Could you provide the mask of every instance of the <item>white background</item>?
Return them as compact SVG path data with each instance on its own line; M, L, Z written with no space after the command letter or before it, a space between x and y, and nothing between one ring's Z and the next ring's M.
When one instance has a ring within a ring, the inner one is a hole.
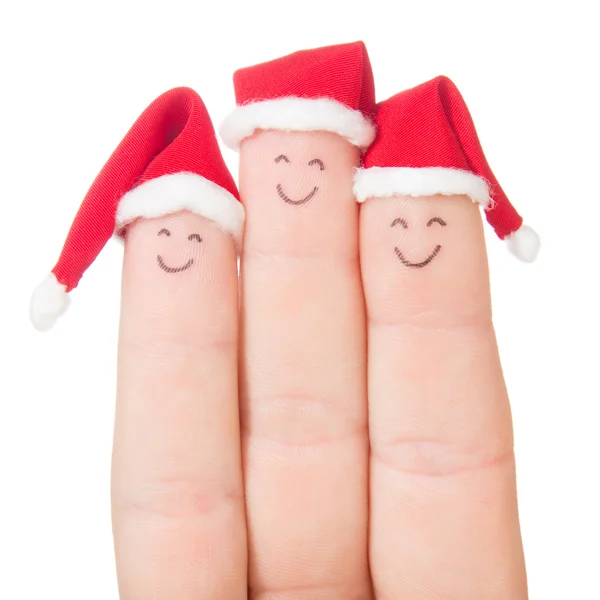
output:
M329 2L325 0L233 1L12 1L2 2L0 10L0 160L2 216L0 247L4 273L0 289L0 599L12 600L46 598L108 600L117 598L110 523L109 482L122 248L110 241L75 292L70 313L48 334L38 334L28 323L29 293L54 264L79 203L103 163L140 112L157 94L180 84L196 88L217 125L234 104L231 76L235 69L306 48L363 39L369 48L380 100L442 73L452 77L468 102L492 168L514 204L544 238L539 262L527 266L510 257L492 233L487 230L496 327L514 414L521 517L532 600L600 599L600 530L599 339L600 135L598 79L600 50L592 0L496 2L460 1ZM226 150L227 162L235 173L237 156Z

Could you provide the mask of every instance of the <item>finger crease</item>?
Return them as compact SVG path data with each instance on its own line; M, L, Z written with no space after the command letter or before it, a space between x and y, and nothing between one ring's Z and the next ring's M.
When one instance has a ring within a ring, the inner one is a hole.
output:
M493 454L481 452L451 450L448 445L429 442L404 442L382 447L371 447L371 456L374 461L386 468L401 474L437 478L450 477L478 471L484 471L505 466L514 463L514 453L512 449L499 454Z
M493 323L489 315L466 315L459 317L427 316L425 319L420 316L403 320L385 321L369 317L367 325L371 328L393 331L400 330L410 330L428 332L461 332L465 331L489 333L494 330Z
M313 597L315 592L323 592L323 598L342 598L345 600L371 600L370 586L368 582L348 582L333 584L311 584L292 586L287 586L283 588L255 588L249 587L248 592L249 600L289 600L297 593L298 600L303 600L305 592L312 592L311 597Z
M151 492L144 492L127 496L121 496L113 499L113 507L125 513L131 513L166 519L176 519L180 518L187 519L191 517L208 517L219 511L243 503L243 493L237 489L225 490L218 492L208 492L204 491L194 492L174 488L168 490L164 489Z

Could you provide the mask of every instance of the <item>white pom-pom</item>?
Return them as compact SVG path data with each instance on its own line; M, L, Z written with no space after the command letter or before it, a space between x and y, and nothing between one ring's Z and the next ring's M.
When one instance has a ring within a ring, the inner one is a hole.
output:
M532 262L536 259L540 249L540 237L532 228L526 225L522 225L517 231L507 236L504 240L510 252L519 259L524 262Z
M54 274L50 273L33 292L30 305L30 319L35 328L40 331L46 331L50 329L56 321L68 308L70 301L66 290L66 286L58 282Z

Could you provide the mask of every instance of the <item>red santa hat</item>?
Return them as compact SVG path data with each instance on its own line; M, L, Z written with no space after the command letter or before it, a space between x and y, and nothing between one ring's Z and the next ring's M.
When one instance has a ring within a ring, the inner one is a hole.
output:
M222 158L211 121L203 102L196 92L188 88L176 88L159 96L139 117L102 169L84 198L71 227L57 263L45 280L35 290L31 300L30 315L34 326L41 331L49 329L69 305L68 293L77 286L82 276L113 234L124 238L128 225L139 218L154 218L185 210L204 216L232 235L237 244L241 243L245 215L235 183Z
M449 78L441 76L414 88L400 93L378 105L376 120L378 137L364 157L364 167L356 172L354 188L357 201L362 202L369 198L402 195L417 197L435 195L466 195L484 207L486 218L500 239L505 240L511 253L526 262L532 262L538 254L540 243L537 232L525 225L499 184L486 160L469 111L459 91Z
M235 71L234 84L237 107L225 120L220 129L220 134L226 145L233 149L237 149L242 140L260 129L266 130L271 129L289 131L328 131L336 133L362 149L369 147L375 136L375 129L371 120L375 110L374 81L371 67L365 44L358 42L300 51L265 63Z

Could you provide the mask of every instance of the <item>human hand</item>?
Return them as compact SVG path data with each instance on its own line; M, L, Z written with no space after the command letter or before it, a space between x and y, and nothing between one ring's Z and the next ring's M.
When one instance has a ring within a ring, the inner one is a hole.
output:
M120 594L123 600L254 599L268 600L433 599L487 600L528 597L517 509L511 416L492 325L486 252L479 208L466 197L383 198L356 205L352 191L352 177L360 152L332 132L286 134L265 130L244 141L240 153L240 192L246 208L246 233L241 265L240 320L238 316L238 276L234 240L205 218L185 213L137 222L129 229L125 245L112 489L114 534ZM170 269L194 264L179 273L164 271L157 257ZM295 205L285 201L303 199L318 187L310 201Z
M539 241L508 200L487 164L466 105L450 79L440 77L375 105L372 73L364 44L360 42L298 53L238 72L234 77L238 107L220 128L224 142L240 150L239 195L217 147L214 130L202 100L192 89L178 88L161 95L146 109L119 145L86 195L52 274L33 295L32 316L37 328L47 328L67 305L67 297L114 230L125 240L112 491L113 525L120 595L125 600L221 599L320 600L525 599L527 590L517 508L511 415L492 324L487 260L479 204L485 205L487 221L521 260L534 259Z

